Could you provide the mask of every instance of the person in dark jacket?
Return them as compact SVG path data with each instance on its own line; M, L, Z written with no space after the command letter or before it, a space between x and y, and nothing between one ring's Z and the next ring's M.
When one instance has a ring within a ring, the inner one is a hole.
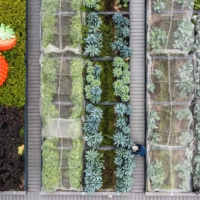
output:
M132 154L135 154L139 156L145 156L146 154L146 148L140 144L135 144L132 148Z

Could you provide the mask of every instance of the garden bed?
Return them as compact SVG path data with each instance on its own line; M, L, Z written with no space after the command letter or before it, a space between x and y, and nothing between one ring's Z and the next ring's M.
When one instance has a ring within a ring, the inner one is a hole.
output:
M121 0L121 3L118 3L117 0L109 0L111 1L104 0L100 0L99 3L97 3L91 6L90 7L88 2L88 5L86 0L85 3L85 8L86 12L103 11L113 11L117 12L118 10L118 12L129 11L129 3L127 3L123 4L123 0Z
M168 149L170 150L158 150L150 151L148 154L150 162L149 165L153 163L158 163L158 162L162 163L160 167L159 168L155 167L153 168L155 169L150 169L150 167L148 172L150 176L150 180L148 182L148 192L152 189L156 191L181 192L191 192L190 183L191 175L190 177L191 169L191 160L188 160L187 155L187 150L183 149L172 150ZM157 180L157 185L155 180L151 186L151 174L153 174L152 170L157 170L157 179L160 175L160 180ZM181 171L184 169L186 171ZM184 173L186 174L181 174Z
M25 60L27 60L26 43L26 1L24 0L17 3L17 6L13 6L13 1L9 0L5 2L0 2L1 12L0 18L1 24L1 29L4 23L4 33L8 32L7 30L11 29L8 38L2 40L3 35L1 30L1 42L5 40L5 44L1 43L1 67L0 71L1 76L0 78L1 82L0 91L0 144L1 148L0 155L0 191L4 192L7 194L13 194L16 190L20 195L25 193L19 191L26 191L28 186L28 164L28 158L27 151L28 147L27 136L27 110L26 99L27 95L26 86L27 82L26 71L26 65ZM5 82L2 83L6 69L5 63L7 63L7 72ZM12 41L16 36L16 44L10 41L11 40L10 36L12 36ZM4 47L2 50L2 44Z

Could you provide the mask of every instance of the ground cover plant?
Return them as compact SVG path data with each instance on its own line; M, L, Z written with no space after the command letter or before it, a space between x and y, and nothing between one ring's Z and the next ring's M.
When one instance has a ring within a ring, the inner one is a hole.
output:
M191 192L192 188L190 187L191 181L192 165L192 161L194 153L194 128L195 118L193 115L194 106L190 105L195 95L196 82L197 73L193 58L190 54L198 49L194 46L194 26L191 22L191 17L188 12L193 9L194 1L174 0L176 1L153 0L150 5L154 12L148 16L149 29L148 48L149 57L148 68L148 82L147 86L148 98L148 104L147 108L148 118L148 138L147 145L149 149L148 153L148 172L147 191L164 191L170 192L175 190L178 192ZM177 16L176 11L182 13ZM167 11L171 11L170 15Z
M86 0L84 3L84 10L88 12L95 11L128 11L129 1L130 0L112 0L108 1L104 0Z
M114 35L113 26L114 28L112 17L109 15L97 15L96 13L92 12L88 14L87 13L87 18L96 17L95 19L99 21L95 22L92 22L92 21L88 19L87 22L87 27L84 27L82 33L84 38L83 46L85 46L84 51L85 49L84 55L87 56L93 57L96 56L113 56L115 55L110 45L107 45L114 41ZM94 30L93 27L91 30L90 25L92 23L96 23L96 27L97 26Z
M130 33L130 27L129 29L130 22L128 18L121 15L123 14L119 13L115 13L112 18L114 23L116 33L115 34L115 40L112 44L112 50L114 50L116 54L125 59L128 60L132 53L132 49L128 46L127 38L129 37Z
M12 190L17 191L22 191L25 189L24 180L24 170L25 154L23 150L25 146L24 141L25 136L24 129L24 108L26 96L25 92L26 76L26 72L25 57L26 51L25 47L26 39L26 2L25 0L13 2L9 0L5 2L0 2L1 13L0 18L1 23L0 30L0 36L1 66L0 79L2 79L2 75L7 77L0 81L0 130L0 143L1 147L0 160L0 191L8 191ZM9 37L3 38L5 31ZM12 45L15 47L11 49ZM5 73L1 74L3 70ZM7 42L6 46L4 42Z

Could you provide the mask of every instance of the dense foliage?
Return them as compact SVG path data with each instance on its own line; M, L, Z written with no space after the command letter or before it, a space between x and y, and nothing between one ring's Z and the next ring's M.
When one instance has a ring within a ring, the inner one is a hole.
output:
M135 160L133 159L134 155L132 153L131 148L133 145L133 141L130 137L130 128L128 124L128 118L132 111L131 107L126 105L127 104L125 104L121 103L117 104L115 108L115 112L117 116L116 125L117 129L113 137L114 143L117 147L116 151L115 164L117 165L117 169L115 173L117 178L115 190L116 189L117 192L128 192L130 191L133 184L134 179L133 178L133 168L136 167Z
M86 77L86 81L87 83L85 87L85 94L86 98L92 102L93 104L97 104L101 100L101 96L102 92L101 85L100 77L102 69L101 66L97 65L94 65L93 67L93 63L91 61L87 61L86 70L87 74Z
M130 98L129 93L129 88L128 84L130 83L130 78L129 65L123 58L119 57L115 57L113 61L113 75L116 79L113 84L114 89L115 93L115 95L121 97L121 101L125 102L129 101Z
M113 50L122 57L128 60L132 53L132 49L128 46L127 38L129 37L130 33L130 29L129 27L130 23L129 19L125 17L120 13L115 13L112 18L114 22L116 33L116 37L115 35L116 40L112 43L112 50Z
M2 191L17 190L15 191L24 190L24 153L18 155L18 148L24 144L24 119L23 108L25 104L26 64L25 66L26 38L26 0L17 0L15 1L9 0L5 1L0 1L0 22L13 29L17 38L17 44L12 50L1 52L5 58L8 63L9 67L8 76L3 86L0 87L0 144L1 148L0 155L0 190Z
M24 190L23 180L24 164L24 160L23 155L18 154L18 147L22 145L24 143L23 139L23 135L20 136L20 131L22 131L24 122L23 119L24 118L22 109L15 107L2 106L0 109L0 144L1 148L0 155L0 190L2 191L11 190Z

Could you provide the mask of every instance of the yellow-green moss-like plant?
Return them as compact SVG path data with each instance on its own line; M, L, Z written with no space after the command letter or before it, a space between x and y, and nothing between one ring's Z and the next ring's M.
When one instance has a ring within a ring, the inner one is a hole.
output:
M26 38L26 0L8 0L4 1L0 1L0 22L10 26L14 31L16 35L17 39L17 43L15 47L11 50L2 53L9 64L9 73L6 81L3 86L0 87L0 105L9 105L9 106L13 105L19 107L24 106L25 102L25 93L26 73L25 56L26 48L25 50Z

